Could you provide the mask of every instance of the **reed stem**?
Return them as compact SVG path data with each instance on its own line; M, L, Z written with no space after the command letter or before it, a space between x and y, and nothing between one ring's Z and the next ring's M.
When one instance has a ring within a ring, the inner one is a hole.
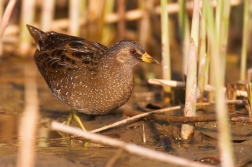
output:
M162 38L161 36L162 50L162 65L163 79L170 80L171 78L171 73L170 56L169 39L169 26L167 8L166 10L167 4L167 0L161 0L161 30ZM164 87L164 91L169 94L171 90L171 88L169 87Z

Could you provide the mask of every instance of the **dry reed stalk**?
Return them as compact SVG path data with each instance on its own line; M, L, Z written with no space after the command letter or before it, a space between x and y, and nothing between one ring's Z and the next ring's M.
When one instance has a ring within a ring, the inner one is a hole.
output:
M194 0L192 24L191 29L191 38L188 56L187 66L186 91L186 95L184 112L184 116L187 117L195 117L196 115L196 104L197 100L196 96L197 88L197 68L198 50L199 30L199 9L200 11L199 4L199 0ZM193 133L194 133L194 126L190 124L182 124L181 129L181 139L186 140L191 138Z
M249 35L248 37L249 27L248 25L249 21L249 17L250 13L249 10L249 6L252 6L252 4L251 0L248 0L244 1L243 18L243 27L242 42L242 46L241 59L240 80L245 81L246 77L247 60L247 46Z
M200 18L200 28L199 43L199 47L198 54L199 52L198 65L198 84L200 92L200 96L201 96L198 100L202 101L204 98L204 87L206 83L206 74L208 77L208 65L206 49L206 31L205 22L202 16Z
M248 83L252 83L252 68L249 68L247 71L247 81Z
M114 26L109 24L105 24L103 27L102 32L102 42L100 43L107 45L111 43L111 42L115 37L115 31ZM105 3L104 16L103 20L108 14L113 13L114 6L115 4L115 0L106 0Z
M172 80L168 80L158 79L152 78L148 80L149 85L150 84L159 85L165 86L176 87L185 87L185 82L176 81Z
M9 22L9 20L11 16L13 9L16 3L16 0L10 0L3 14L0 24L0 43L1 45L2 38L5 31ZM0 9L1 7L1 14L2 16L3 9L3 1L1 1L2 4L0 4L1 5Z
M247 106L249 115L250 119L252 116L252 83L248 83L247 86L248 100L248 108Z
M199 100L198 98L199 102L203 102L204 96L205 79L206 71L207 71L206 68L207 68L206 65L207 58L206 57L206 53L205 56L201 58L199 62L198 73L198 85L200 93L200 97Z
M6 8L4 14L3 11L4 4L2 0L0 3L0 19L1 17L0 24L0 57L2 56L3 52L3 45L2 38L3 40L3 35L6 29L9 22L9 20L11 16L11 14L16 3L16 0L10 0Z
M37 129L38 125L37 125L39 117L38 108L37 84L36 81L36 70L30 67L26 67L25 70L25 108L20 121L19 130L19 139L20 143L18 151L17 167L33 167L35 163L35 153L36 133Z
M193 39L191 39L189 51L187 69L188 67L187 73L186 92L186 96L184 112L184 116L187 117L195 117L196 115L196 102L197 82L197 54L196 47L194 43ZM184 140L190 139L192 136L194 132L194 126L190 124L182 124L181 129L181 138Z
M190 41L190 37L189 30L190 32L189 23L186 3L187 2L183 0L179 0L179 2L178 2L180 7L179 10L179 20L181 35L182 41L182 45L183 63L183 74L185 74L186 76L187 70L187 66L188 56Z
M43 31L49 31L50 29L50 27L53 21L54 16L55 0L45 0L43 1L42 2L42 11L40 27Z
M219 47L221 61L223 70L222 70L224 74L222 75L225 76L226 66L226 61L228 40L229 28L230 12L231 8L230 1L228 0L222 0L223 6L222 12L220 20L221 21L220 28L219 27L220 34L218 34L218 30L216 34L220 36Z
M138 1L139 7L144 13L143 16L139 21L139 27L138 31L139 37L139 41L144 48L146 48L149 40L151 39L151 26L150 17L152 13L152 10L154 6L154 0L148 0L144 1L140 0Z
M126 32L125 23L125 0L117 0L116 3L117 3L117 7L119 18L117 25L118 27L117 26L118 30L118 40L121 40L125 38L125 30Z
M236 100L237 98L237 88L236 84L227 84L226 89L226 96L228 100ZM228 110L230 114L232 114L236 113L236 111L235 104L228 104Z
M142 10L137 9L135 10L131 10L127 12L126 11L125 18L127 20L137 20L143 17L144 13ZM179 11L180 7L178 3L169 3L166 8L168 14L177 13ZM108 23L114 23L119 21L120 19L119 15L115 13L111 14L110 14L106 16L105 17L105 22ZM191 1L187 1L186 4L187 10L192 10L193 8L193 2ZM157 14L161 14L161 6L158 6L153 9L153 13ZM230 2L232 6L236 6L240 4L241 2L241 0L231 0ZM211 5L215 7L216 5L216 1L213 1L213 3ZM200 7L202 7L201 5Z
M34 25L33 22L34 22L35 14L35 0L23 0L22 2L20 24L20 37L19 54L22 54L20 55L25 56L28 52L30 48L31 37L27 29L26 24Z
M170 80L171 78L171 70L170 55L170 51L169 32L169 25L168 14L166 8L167 4L167 0L161 0L161 33L162 59L162 78L166 80ZM170 95L171 89L170 87L164 87L165 96L164 99L164 103L169 103L171 99Z
M81 0L72 0L70 1L69 2L69 15L70 19L68 29L69 27L69 34L76 36L79 36L80 34L80 21L79 23L80 16L80 12Z
M87 37L90 41L94 41L99 42L101 41L102 28L104 23L103 15L104 11L104 8L105 0L90 0L88 1L87 24Z

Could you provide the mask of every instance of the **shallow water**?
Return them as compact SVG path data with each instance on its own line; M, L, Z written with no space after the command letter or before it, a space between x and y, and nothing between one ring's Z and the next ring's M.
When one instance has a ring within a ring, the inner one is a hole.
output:
M54 162L62 163L62 166L106 166L113 155L121 154L113 166L168 166L165 163L151 160L124 152L120 153L120 149L92 143L86 148L83 147L83 141L78 138L71 139L71 145L56 132L50 130L49 125L51 120L56 120L60 122L64 122L71 108L56 99L51 93L42 77L37 73L38 92L40 107L40 118L38 123L36 153L37 153L36 166L55 166ZM215 165L219 163L219 156L216 138L216 123L196 123L196 130L191 141L179 141L179 129L182 124L174 124L163 121L161 122L146 118L133 123L126 124L119 127L101 132L101 134L117 139L153 149L193 160L201 160L205 162L209 162ZM7 164L14 164L19 143L17 134L19 125L20 118L24 109L24 67L28 65L37 70L32 60L23 59L14 57L1 59L0 68L0 144L0 166L7 166ZM159 87L151 87L138 84L129 102L111 114L102 116L89 116L84 114L80 114L82 120L85 126L89 131L128 117L123 112L129 110L138 110L150 103L157 105L161 105L162 94ZM232 125L234 140L235 157L240 164L251 159L251 141L252 130L251 125L243 123L233 123ZM202 114L213 115L213 107L208 107ZM145 127L146 143L143 142L143 126ZM182 114L181 110L169 114L178 115ZM247 163L247 166L252 166L252 163Z

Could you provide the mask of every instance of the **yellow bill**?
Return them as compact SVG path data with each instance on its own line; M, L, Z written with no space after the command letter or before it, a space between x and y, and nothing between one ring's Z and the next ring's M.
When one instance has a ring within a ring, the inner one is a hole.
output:
M160 63L156 60L152 58L154 57L152 57L146 52L142 55L141 60L144 62L154 64L158 64Z

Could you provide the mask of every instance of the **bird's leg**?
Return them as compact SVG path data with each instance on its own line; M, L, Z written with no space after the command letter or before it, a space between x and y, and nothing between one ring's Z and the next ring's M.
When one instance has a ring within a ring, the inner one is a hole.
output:
M84 127L78 114L78 111L74 109L71 109L71 110L68 116L66 121L62 123L65 124L68 126L70 126L71 122L72 124L72 119L74 119L78 124L83 131L86 131L85 127ZM70 134L65 134L60 132L58 133L63 137L67 137L68 139L69 135ZM68 145L71 145L71 139L66 141ZM87 147L88 143L89 142L84 142L84 147Z
M77 110L73 109L71 110L72 116L72 117L78 124L83 131L87 131L86 130L83 124L82 123Z
M71 124L73 116L73 114L71 111L67 117L67 120L62 123L66 125L69 126ZM61 133L63 132L58 132L61 136L65 138L65 137L68 138L69 138L69 134ZM71 139L67 139L66 141L68 145L71 145Z
M73 116L73 114L72 109L69 114L65 123L68 127L70 124L71 124Z
M82 123L77 110L73 109L71 111L73 119L75 120L83 131L87 131L86 130L83 124ZM85 142L84 140L84 145L82 146L87 147L88 146L89 142Z

